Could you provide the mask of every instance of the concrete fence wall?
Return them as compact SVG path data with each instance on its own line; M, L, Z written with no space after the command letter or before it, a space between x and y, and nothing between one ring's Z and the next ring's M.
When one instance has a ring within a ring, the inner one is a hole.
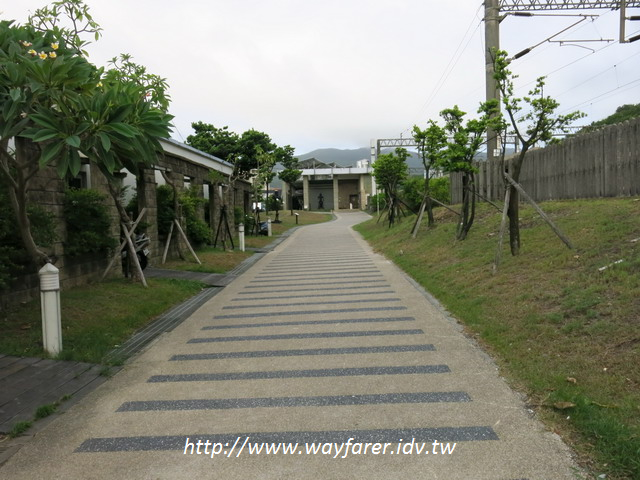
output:
M565 139L561 144L531 150L526 155L520 177L520 182L524 189L537 201L565 199L626 196L640 195L640 117L620 124L609 126L588 134L579 135ZM480 194L492 200L500 200L504 198L504 181L502 177L503 166L501 160L490 162L478 162L474 165L479 169L476 181ZM451 189L452 203L462 203L461 174L452 174L451 179Z

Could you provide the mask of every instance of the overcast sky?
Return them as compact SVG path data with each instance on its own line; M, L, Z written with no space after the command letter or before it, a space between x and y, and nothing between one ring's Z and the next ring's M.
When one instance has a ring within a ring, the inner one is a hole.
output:
M474 113L484 97L484 40L483 9L481 0L434 1L430 0L121 0L86 0L96 21L104 28L102 39L88 47L91 61L101 66L120 53L128 53L152 72L168 79L172 101L170 112L175 116L173 137L181 142L192 132L191 123L198 120L241 133L251 127L269 134L278 145L294 145L298 154L325 147L354 148L369 146L370 139L407 137L414 123L423 126L445 108L458 104L463 110ZM589 116L580 123L588 123L612 113L619 104L640 103L640 42L619 45L619 12L606 10L580 11L570 13L595 13L601 18L585 21L554 40L615 39L615 42L584 42L575 47L546 42L512 64L512 70L519 75L517 95L525 95L537 76L548 75L546 92L561 102L561 113L579 109ZM547 17L525 18L507 17L501 24L501 47L512 54L545 40L579 19L574 17ZM25 23L29 12L47 4L46 0L0 0L1 17ZM638 33L640 22L627 22L628 37ZM640 9L632 9L627 15L640 15Z

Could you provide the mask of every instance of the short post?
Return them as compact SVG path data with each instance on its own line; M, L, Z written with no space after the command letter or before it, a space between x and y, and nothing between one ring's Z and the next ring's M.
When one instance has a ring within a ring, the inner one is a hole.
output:
M296 225L298 224L299 214L297 213L293 214L295 215Z
M61 317L59 270L50 263L48 263L39 270L41 297L41 305L43 344L44 350L51 355L56 355L61 352L62 348Z
M270 237L272 236L272 223L270 218L268 218L267 221L267 236Z
M240 251L244 252L245 250L245 227L243 223L238 224L239 240L239 245Z

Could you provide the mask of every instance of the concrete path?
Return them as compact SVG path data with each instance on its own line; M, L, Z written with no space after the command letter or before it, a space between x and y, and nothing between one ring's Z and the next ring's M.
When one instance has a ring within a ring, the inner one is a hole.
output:
M365 219L364 213L340 214L337 221L301 228L166 336L161 337L115 376L51 424L0 468L1 479L190 479L194 478L259 479L415 478L426 479L577 479L568 448L529 416L522 403L498 375L494 364L417 288L393 264L373 252L349 226ZM279 447L278 455L266 452Z

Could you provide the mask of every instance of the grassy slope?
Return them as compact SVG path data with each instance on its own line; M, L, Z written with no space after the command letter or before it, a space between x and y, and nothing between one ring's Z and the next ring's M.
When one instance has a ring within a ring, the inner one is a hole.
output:
M422 230L416 240L409 238L413 217L390 229L374 220L356 227L374 246L411 275L440 300L491 352L512 384L529 395L530 403L550 427L563 435L594 468L608 472L619 478L640 478L640 239L640 216L640 198L551 202L543 203L543 208L575 244L577 250L569 251L530 207L521 210L522 255L515 258L509 255L506 247L498 275L491 274L501 213L483 204L468 239L463 242L454 242L455 220L453 214L440 209L438 226L430 231ZM560 401L577 405L563 410L552 407ZM625 261L601 272L599 268L621 259Z

